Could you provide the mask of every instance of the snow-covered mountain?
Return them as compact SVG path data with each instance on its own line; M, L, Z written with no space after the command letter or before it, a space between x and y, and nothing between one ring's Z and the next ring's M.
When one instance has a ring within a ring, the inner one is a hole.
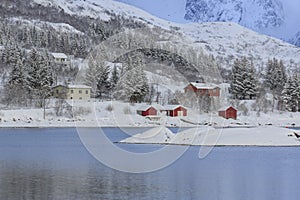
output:
M185 19L194 22L235 22L258 32L274 36L278 38L281 38L297 46L300 45L297 41L299 34L292 35L299 31L299 23L295 22L299 17L299 14L295 13L295 9L299 7L299 3L296 3L292 0L283 1L279 0L207 0L187 0L185 9L186 9Z
M278 27L282 25L285 20L282 3L276 0L211 0L187 0L186 7L186 12L185 19L195 22L211 22L222 21L226 22L228 21L237 23L246 27L258 30L263 28L267 28Z
M282 39L289 42L293 42L296 34L299 30L300 24L299 20L300 14L298 10L300 5L300 1L290 0L249 0L251 1L243 0L166 0L162 2L159 0L154 0L150 1L146 0L117 0L143 9L159 17L167 20L181 23L194 22L213 22L222 21L235 22L258 32ZM167 10L169 11L164 11L163 9Z
M116 15L119 15L126 18L132 18L136 21L147 23L149 22L155 25L165 25L169 23L163 20L160 20L152 15L142 10L126 4L120 2L116 2L112 0L31 0L33 4L37 4L42 6L55 8L67 14L80 17L83 16L92 18L96 19L98 18L105 21L108 21Z
M299 32L289 41L292 45L293 44L297 46L300 47L300 32Z
M299 53L300 49L283 41L264 35L259 34L232 22L218 22L196 23L182 24L170 22L156 17L138 8L122 3L110 0L30 0L30 4L58 10L59 13L64 13L81 19L83 16L107 21L118 16L129 19L143 24L148 27L158 27L176 35L173 40L170 36L170 41L177 45L178 48L187 48L192 47L200 50L202 49L208 54L214 55L223 67L230 68L235 58L245 56L254 60L252 61L259 66L263 65L268 59L275 57L282 60L288 65L292 64L295 66L300 63ZM274 11L280 9L280 4L273 1L254 0L256 5L265 9L258 12L262 18L252 25L265 27L266 26L276 26L282 24L283 16L279 13ZM250 16L249 14L241 13L242 19L246 22ZM219 1L222 2L241 2L237 0ZM271 17L267 17L262 13L269 12ZM229 10L226 15L222 14L219 16L229 16ZM237 10L243 11L245 7L238 9Z
M206 22L208 23L190 24L182 26L182 33L189 36L190 36L195 46L200 46L208 52L212 54L220 60L224 61L220 63L224 66L230 66L234 58L245 56L252 59L257 66L258 67L264 65L268 59L275 57L282 60L290 67L296 67L295 63L299 65L300 58L296 55L300 53L300 48L275 38L269 36L263 35L241 26L235 23L225 22Z

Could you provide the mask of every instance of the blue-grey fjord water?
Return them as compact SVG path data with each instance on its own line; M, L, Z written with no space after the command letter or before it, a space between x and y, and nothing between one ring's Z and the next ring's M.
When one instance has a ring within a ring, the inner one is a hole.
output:
M299 199L300 165L300 149L296 147L217 147L204 159L198 159L199 147L190 147L184 155L169 167L155 172L143 174L132 174L116 171L105 166L93 158L83 146L77 134L76 129L68 128L52 129L0 129L0 200L55 199L69 200L79 199L162 199L197 199L214 200L218 199L227 200L240 199L244 200L249 199L273 199ZM151 151L161 147L154 145L139 145L117 144L122 148L132 151L140 152ZM117 128L105 128L107 135L113 142L128 137Z

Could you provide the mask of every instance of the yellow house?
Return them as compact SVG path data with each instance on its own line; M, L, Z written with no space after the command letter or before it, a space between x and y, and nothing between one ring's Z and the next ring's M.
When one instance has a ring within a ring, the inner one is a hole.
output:
M86 100L90 99L91 95L91 87L84 85L70 85L66 86L60 85L56 85L58 86L53 87L53 97L58 98L66 99L81 100Z

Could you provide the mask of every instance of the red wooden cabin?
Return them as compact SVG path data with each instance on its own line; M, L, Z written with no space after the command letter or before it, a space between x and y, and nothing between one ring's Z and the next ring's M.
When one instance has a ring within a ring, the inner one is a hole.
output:
M220 95L220 89L217 85L209 83L204 83L192 82L184 88L185 92L186 93L190 92L194 92L197 96L202 96L219 97Z
M137 109L137 114L144 116L155 115L157 115L157 111L153 106L149 105L147 106L143 106Z
M166 105L164 111L165 111L167 116L175 117L180 116L187 116L187 109L180 105Z
M226 107L219 110L219 116L223 117L227 119L231 118L233 119L237 119L237 110L231 106L227 107Z

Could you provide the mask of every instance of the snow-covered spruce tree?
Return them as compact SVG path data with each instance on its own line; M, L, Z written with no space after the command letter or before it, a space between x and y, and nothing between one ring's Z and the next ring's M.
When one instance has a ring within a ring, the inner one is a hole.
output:
M24 63L22 59L18 58L17 62L13 67L8 79L8 81L5 86L4 89L5 98L5 103L13 105L16 105L21 106L26 104L27 95L27 91L25 87L26 85L26 77L24 69Z
M281 97L287 78L286 71L286 69L282 61L275 58L272 58L274 59L268 61L266 68L265 76L265 80L264 82L267 87L271 90L273 97L273 101L272 112L273 110L277 101L277 109L281 110L283 109L282 105L283 101Z
M119 74L118 69L116 65L115 64L111 73L110 82L112 92L114 91L116 87L119 80Z
M85 84L92 87L92 91L95 97L103 98L103 95L108 95L110 91L110 87L109 76L110 70L108 65L107 65L103 62L98 61L94 59L90 59L89 62L89 66L87 69L85 76Z
M280 95L286 82L287 78L286 73L286 69L282 61L275 58L271 59L273 60L268 60L267 66L266 67L265 80L265 84L273 91L275 95Z
M110 92L111 87L110 83L109 78L110 69L109 66L103 63L102 64L98 66L97 75L98 75L97 84L97 94L96 92L97 97L102 98L105 96L108 97Z
M21 49L18 45L11 41L9 41L9 43L5 47L2 58L4 63L9 66L12 66L16 64L19 59L23 56L22 53Z
M245 71L244 75L245 75L243 83L244 85L244 93L247 98L252 99L256 96L257 92L257 85L256 72L253 65L246 60L244 60L244 61L246 65Z
M257 86L256 73L254 68L247 58L243 57L245 58L235 60L232 70L232 78L230 86L230 91L234 99L251 99L256 96L257 90Z
M285 85L282 93L282 97L285 110L293 112L299 111L300 97L300 96L299 78L297 74L295 74L291 77L290 77Z
M120 79L117 86L117 90L115 93L115 97L121 99L132 102L133 103L138 102L142 102L147 94L149 93L149 89L148 80L144 71L143 70L144 65L143 63L140 55L133 57L129 57L127 62L125 65L125 72L121 78Z
M284 89L282 91L282 99L284 107L285 110L291 112L295 112L296 110L297 105L297 101L294 97L293 93L295 89L295 86L292 79L290 77L286 83L285 82Z
M37 98L37 91L36 91L39 86L39 80L40 80L38 72L39 70L39 56L37 51L34 47L30 52L29 54L28 61L26 68L28 74L27 79L27 88L29 95L29 99L33 99Z
M243 80L243 74L242 74L244 70L240 60L236 59L232 68L232 74L230 86L230 93L231 93L233 98L236 99L240 99L244 98L243 93L244 89Z
M46 98L48 98L51 94L51 86L53 82L53 79L51 69L49 65L49 64L44 57L38 53L36 49L32 49L29 54L29 57L27 65L27 73L28 71L27 80L27 88L30 101L34 100L38 106L42 107Z
M95 96L97 88L97 77L98 79L97 70L97 64L95 60L94 59L90 59L88 63L88 67L85 74L85 78L84 80L85 84L91 87L92 87L92 92L94 96Z
M293 77L293 82L295 90L292 93L293 99L294 97L297 101L297 111L300 112L300 78L298 74L294 74Z
M130 101L135 102L142 102L147 94L149 93L149 89L148 80L144 71L143 72L143 67L142 65L138 65L135 69L135 73L134 73L137 79L136 85L135 86L135 90L133 94L131 95L130 100Z

